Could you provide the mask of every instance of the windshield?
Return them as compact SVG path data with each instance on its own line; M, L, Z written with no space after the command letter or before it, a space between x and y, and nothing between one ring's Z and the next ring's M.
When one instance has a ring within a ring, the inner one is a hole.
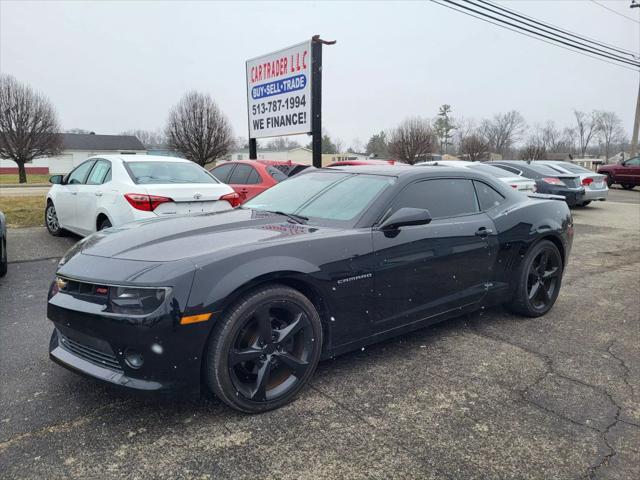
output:
M386 188L395 182L395 177L331 172L313 172L291 178L265 191L244 204L243 207L260 210L293 214L311 218L342 221L351 221L363 213L366 207Z
M475 169L496 177L500 178L504 178L513 176L514 174L500 168L489 165L481 164L476 164L472 165L469 165L469 168Z
M201 167L194 163L189 162L155 161L133 161L124 163L125 167L134 183L139 184L156 184L179 183L207 183L214 184L219 183L211 174Z

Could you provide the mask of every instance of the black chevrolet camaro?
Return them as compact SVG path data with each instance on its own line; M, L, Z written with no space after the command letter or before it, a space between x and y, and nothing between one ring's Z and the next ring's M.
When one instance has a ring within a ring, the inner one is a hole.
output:
M245 412L262 412L288 403L310 378L320 360L486 306L504 303L515 312L532 317L545 314L555 303L573 239L572 219L566 203L543 195L525 195L475 170L441 167L406 168L389 166L313 170L278 184L242 206L226 212L155 219L104 230L82 240L63 257L50 290L47 313L55 328L50 343L50 358L69 369L113 384L139 390L161 390L204 385L232 407Z

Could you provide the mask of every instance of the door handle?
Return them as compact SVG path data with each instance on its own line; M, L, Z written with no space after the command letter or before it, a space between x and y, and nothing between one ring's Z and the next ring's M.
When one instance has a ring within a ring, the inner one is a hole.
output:
M101 197L103 194L102 192L98 191L99 192L95 192L95 196Z
M493 230L489 229L485 227L480 227L475 233L475 235L483 238L493 233Z

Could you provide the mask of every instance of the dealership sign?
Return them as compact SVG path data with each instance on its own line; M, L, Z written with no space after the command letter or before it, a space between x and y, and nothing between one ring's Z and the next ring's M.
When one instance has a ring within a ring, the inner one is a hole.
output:
M249 138L260 138L307 133L311 132L311 72L312 68L311 41L307 41L273 53L246 61L249 128Z

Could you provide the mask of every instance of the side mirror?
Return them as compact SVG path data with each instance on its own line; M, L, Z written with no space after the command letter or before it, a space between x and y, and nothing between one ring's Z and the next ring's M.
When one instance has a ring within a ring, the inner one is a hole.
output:
M52 184L62 184L63 182L63 175L54 175L49 178L49 182Z
M380 226L380 230L396 230L401 227L415 225L424 225L430 223L432 219L429 211L425 209L411 208L400 208L385 220Z

